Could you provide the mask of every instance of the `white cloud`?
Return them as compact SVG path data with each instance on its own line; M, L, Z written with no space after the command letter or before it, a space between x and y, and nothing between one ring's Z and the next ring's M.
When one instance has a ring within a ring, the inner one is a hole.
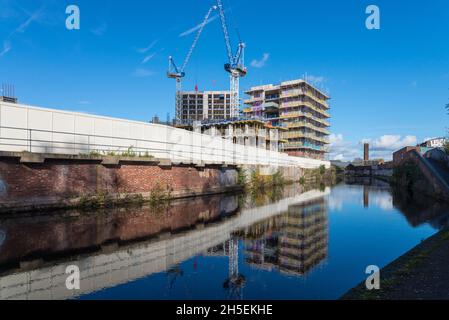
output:
M41 20L44 7L44 5L37 10L32 13L31 14L26 11L22 9L27 15L28 16L26 20L19 25L16 29L9 34L6 41L4 41L3 45L3 49L0 49L0 57L2 57L9 52L12 48L11 42L10 40L14 38L15 35L19 33L25 33L25 32L32 23ZM5 17L12 17L16 13L12 11L8 11L5 15ZM3 12L3 7L2 10Z
M17 33L24 33L30 25L34 22L39 20L42 16L43 9L42 7L29 15L29 17L12 32L11 36Z
M386 135L380 137L375 139L363 139L357 143L353 143L345 140L343 134L330 134L330 160L352 161L356 158L361 158L363 153L363 143L370 143L370 156L372 159L377 158L381 158L388 160L392 158L392 153L404 147L417 145L417 140L416 136Z
M263 68L266 64L270 57L270 54L268 53L264 53L262 58L259 60L254 59L251 63L251 66L254 68Z
M180 34L179 33L179 37L184 37L189 35L195 32L200 29L203 23L201 23L191 28L190 29L185 31ZM220 17L217 15L215 15L210 18L209 19L206 23L206 25L207 25L214 21Z
M97 27L90 30L91 32L92 33L97 36L101 36L106 32L108 27L106 23L104 21L104 23Z
M325 77L321 76L307 75L307 81L312 83L313 84L319 84L324 82L325 81Z
M145 64L156 56L156 53L153 53L147 56L143 59L142 64Z
M11 44L9 41L5 41L3 45L3 49L1 49L0 53L0 57L2 57L6 54L12 49Z
M353 145L351 142L345 141L343 134L330 134L330 159L333 160L347 161L352 160L360 155L360 151L359 151L357 146Z
M417 145L417 137L415 136L408 135L404 137L400 135L384 135L377 139L373 140L368 139L367 142L371 144L371 149L374 151L395 151L407 146L413 146Z
M422 141L427 142L431 140L437 139L439 137L428 137L426 138Z
M150 43L147 47L143 48L137 49L138 52L144 54L142 53L146 53L152 49L159 41L160 40L154 40L154 41Z
M147 69L141 68L137 68L132 74L132 76L137 77L147 77L151 76L155 74L156 73L152 71Z

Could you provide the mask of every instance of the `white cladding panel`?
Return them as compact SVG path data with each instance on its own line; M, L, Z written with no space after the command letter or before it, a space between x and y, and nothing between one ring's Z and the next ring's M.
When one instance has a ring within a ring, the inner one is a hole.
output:
M202 161L208 163L222 163L242 165L266 165L297 166L305 168L316 168L322 165L330 168L330 162L289 156L287 154L254 147L235 144L231 141L218 137L196 133L163 125L132 121L64 111L39 108L22 105L0 102L0 151L29 151L34 152L72 154L88 153L93 151L121 153L129 150L141 154L147 153L157 158L166 158L174 161L187 163Z

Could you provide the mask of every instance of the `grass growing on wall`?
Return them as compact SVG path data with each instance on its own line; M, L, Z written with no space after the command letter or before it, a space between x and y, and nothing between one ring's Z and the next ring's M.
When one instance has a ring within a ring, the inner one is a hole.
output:
M94 195L84 195L79 198L75 206L76 207L85 210L92 210L109 208L113 208L117 206L141 206L147 203L154 208L161 208L170 203L171 195L171 191L167 188L165 188L158 183L151 191L146 199L146 197L139 193L134 194L130 193L126 193L123 195L115 194L111 194L106 191L101 191Z
M266 191L266 190L271 188L275 186L280 186L285 184L286 182L283 175L279 170L272 175L262 175L259 169L254 169L256 170L252 170L249 176L249 181L248 181L246 172L239 171L239 184L243 185L247 191L252 192Z
M168 203L171 197L171 193L169 189L168 188L164 189L160 184L157 184L151 191L150 195L149 202L152 207L159 207L166 203Z
M310 183L312 184L331 183L335 183L337 178L337 172L336 168L332 167L331 169L328 169L323 165L316 169L308 169L304 170L304 174L302 178L300 179L300 183L301 185L305 185Z

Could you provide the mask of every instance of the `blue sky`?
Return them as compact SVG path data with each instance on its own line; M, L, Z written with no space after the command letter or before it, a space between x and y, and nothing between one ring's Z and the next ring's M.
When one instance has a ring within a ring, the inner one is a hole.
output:
M241 81L242 88L297 78L306 73L321 87L330 91L332 112L332 158L353 158L361 155L361 141L371 141L375 156L387 157L393 149L428 138L445 135L448 120L443 107L449 100L449 2L445 0L430 0L425 3L394 0L301 1L297 0L279 0L275 2L262 0L224 0L232 38L235 47L239 36L247 43L246 61L249 66L249 75ZM122 1L116 0L0 0L0 82L14 83L20 101L28 104L147 121L156 114L165 119L167 112L174 114L175 82L166 78L167 58L171 54L180 65L194 37L189 31L201 22L213 0ZM223 68L227 56L218 18L207 26L188 68L183 88L192 90L197 83L200 90L229 89L229 79ZM65 28L65 8L71 4L79 5L81 13L81 30L70 31ZM377 5L381 12L381 30L367 30L365 8L371 4Z

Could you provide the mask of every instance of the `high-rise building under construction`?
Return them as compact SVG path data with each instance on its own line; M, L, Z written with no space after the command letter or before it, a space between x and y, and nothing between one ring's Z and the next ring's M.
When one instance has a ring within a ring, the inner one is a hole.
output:
M179 119L178 125L192 125L192 122L196 121L219 120L226 120L231 118L231 95L229 91L183 91L179 93L179 97L177 103L179 105L177 118Z
M275 85L266 85L253 87L245 93L250 97L245 102L247 107L243 112L247 118L262 120L273 126L278 126L288 129L286 136L288 143L284 144L283 151L293 156L312 158L323 160L328 150L329 138L330 133L328 129L330 126L328 119L330 118L328 101L331 97L304 80L294 80Z

